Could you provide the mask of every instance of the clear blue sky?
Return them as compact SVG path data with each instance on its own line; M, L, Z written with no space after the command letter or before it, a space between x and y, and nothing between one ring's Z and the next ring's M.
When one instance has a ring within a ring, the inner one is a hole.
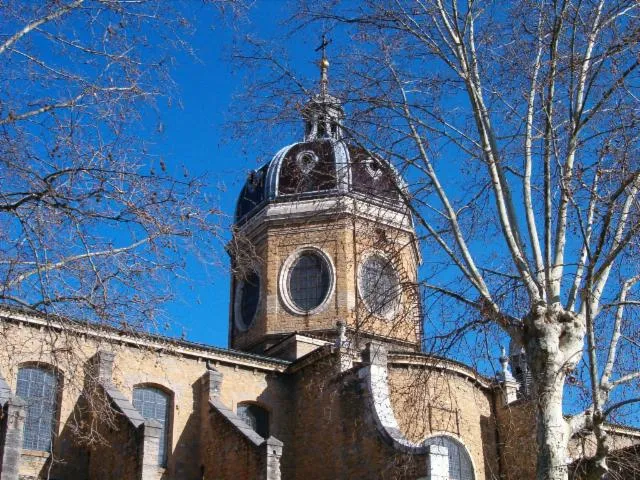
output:
M236 199L248 170L255 168L264 157L264 152L245 151L246 142L232 138L226 129L232 105L244 91L241 72L234 72L229 57L234 39L240 34L227 25L221 25L213 11L194 1L193 6L195 32L189 39L199 59L186 54L179 55L173 78L178 88L177 96L170 106L165 103L161 105L160 120L163 125L163 132L154 150L179 172L183 164L192 175L207 173L212 195L217 196L220 208L229 216L233 214ZM229 287L227 254L220 248L218 255L223 261L223 266L206 266L194 261L189 262L188 273L191 281L176 282L178 298L167 309L174 328L170 333L176 335L185 334L189 340L227 347ZM249 9L248 16L237 24L242 33L252 33L262 37L277 37L280 24L287 16L286 1L262 0ZM314 49L319 42L320 31L317 38L309 38L307 42L295 42L287 47L302 75L315 78L317 54ZM262 143L264 151L277 151L287 139L277 139L256 133L257 139ZM287 140L296 141L302 132L294 129Z

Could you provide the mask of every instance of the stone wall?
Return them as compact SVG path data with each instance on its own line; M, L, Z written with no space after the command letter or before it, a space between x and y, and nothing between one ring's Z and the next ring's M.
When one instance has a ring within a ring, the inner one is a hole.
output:
M142 451L143 425L138 428L134 427L123 414L115 414L110 424L102 422L96 422L96 433L104 440L99 442L90 449L88 472L88 478L95 480L108 480L112 479L137 480L140 476Z
M316 352L317 359L295 372L294 382L293 435L297 441L286 449L290 455L283 463L283 471L288 479L333 479L338 478L361 479L416 479L426 474L426 455L413 455L397 449L382 436L377 428L374 416L369 403L369 396L358 373L361 366L342 372L341 356L327 347L320 352Z
M95 335L90 331L80 332L67 328L61 330L27 322L0 321L0 334L11 339L6 349L0 349L0 375L6 379L11 391L15 392L18 368L25 363L34 363L55 368L60 372L62 380L53 453L22 451L19 474L38 477L52 461L51 478L86 478L89 470L99 468L102 462L98 461L114 445L132 454L140 445L139 434L130 428L124 428L119 420L113 427L99 421L94 424L86 416L92 412L81 395L87 381L87 370L97 350L105 350L114 354L112 378L113 385L130 404L135 385L150 385L159 387L170 393L172 400L169 430L168 466L162 474L164 479L201 479L200 462L194 461L193 452L200 449L201 434L200 430L201 420L198 408L200 397L200 379L207 368L207 362L224 373L220 397L234 411L240 401L257 401L272 413L273 435L279 435L286 427L286 383L276 373L286 369L287 362L271 361L217 349L208 349L186 345L181 347L164 341L150 342L141 337L128 336L107 331ZM107 441L104 452L77 441L77 431L82 431L83 437L104 437ZM93 431L87 434L86 427ZM122 464L128 471L132 469Z
M346 478L353 479L382 479L417 478L417 469L423 468L424 460L398 452L383 441L369 412L360 380L354 370L340 374L339 357L328 352L323 358L295 372L293 389L295 398L292 414L294 443L290 445L285 444L285 455L283 459L283 477L297 480Z
M263 461L263 456L256 445L248 438L240 434L236 428L212 406L208 405L207 417L203 418L202 428L201 458L200 458L202 478L214 480L233 479L257 479L262 478L262 473L266 467Z
M389 379L392 404L401 431L407 439L418 443L430 435L445 434L450 435L462 442L468 451L474 466L476 478L481 479L497 478L499 470L496 442L497 428L492 411L493 391L480 385L473 377L447 370L446 365L450 362L436 360L432 366L406 362L400 359L394 362L392 356L390 360Z
M428 453L421 441L433 434L447 434L462 442L470 454L477 480L533 478L535 469L535 437L532 403L517 402L504 406L493 384L462 364L417 354L379 350L381 357L374 357L371 345L362 357L344 346L325 345L292 363L248 354L103 330L63 328L34 321L0 320L0 335L11 340L5 349L0 349L0 375L8 384L0 390L4 400L16 389L17 371L23 363L53 367L61 378L53 454L15 449L19 475L37 478L49 471L53 479L112 478L154 480L188 480L242 478L280 480L337 479L418 479L427 475ZM159 469L156 457L159 427L137 415L130 401L136 385L153 385L170 393L171 411L168 432L168 465ZM239 403L250 401L270 412L270 438L259 437L235 415ZM86 393L93 383L102 388L113 415L103 417ZM570 448L571 456L590 455L593 447L590 437L579 437ZM640 440L639 432L614 432L617 449ZM201 381L217 377L215 385ZM77 442L77 431L83 434L83 442ZM3 467L0 480L11 470ZM2 419L4 430L9 417L5 414ZM93 439L104 443L86 443Z
M200 459L201 478L212 479L228 479L243 478L261 480L281 480L280 462L283 443L271 435L267 438L263 438L241 419L220 400L223 375L218 370L208 370L201 379L201 403L200 407L201 423Z
M367 368L368 360L343 372L340 356L334 349L325 348L315 354L318 358L294 373L293 437L297 440L284 450L292 457L283 456L283 471L288 479L320 479L351 478L355 479L388 478L416 479L426 475L428 451L421 444L421 440L432 434L448 434L463 443L470 454L477 480L499 478L499 469L496 425L493 418L493 390L472 377L472 372L459 372L417 361L420 357L413 356L414 365L403 364L405 358L392 360L389 369L391 414L397 418L398 432L389 432L400 439L399 443L380 431L380 417L386 412L374 412L371 405L377 401L371 398L372 393L363 381L363 369Z

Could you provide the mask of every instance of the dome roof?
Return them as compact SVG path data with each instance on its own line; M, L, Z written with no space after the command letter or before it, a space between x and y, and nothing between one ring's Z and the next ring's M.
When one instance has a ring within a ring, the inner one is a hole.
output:
M399 210L407 209L402 196L408 192L405 183L391 164L373 155L360 146L352 145L341 139L327 138L315 138L287 146L278 151L271 161L260 168L250 173L238 199L235 215L236 222L243 221L259 211L266 203L287 201L291 202L309 198L317 198L351 194L376 203L382 202L386 207Z
M304 122L304 141L284 147L267 164L250 173L238 199L235 215L236 222L243 222L259 211L265 204L273 202L293 202L310 198L333 197L343 195L357 196L374 203L384 203L384 207L403 212L407 210L404 199L407 189L401 178L391 164L375 156L362 147L351 144L343 137L343 127L344 111L339 100L328 92L328 63L323 49L323 57L321 61L320 92L312 96L301 111Z

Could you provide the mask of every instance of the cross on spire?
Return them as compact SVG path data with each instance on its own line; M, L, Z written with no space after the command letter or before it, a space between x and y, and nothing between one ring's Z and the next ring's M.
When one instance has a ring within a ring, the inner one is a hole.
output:
M320 92L323 97L328 94L328 71L329 63L326 56L326 48L331 42L331 40L327 40L325 32L322 35L322 41L319 47L315 49L316 52L322 50L322 56L320 62L320 71L321 75L320 84Z
M328 93L328 71L329 63L326 53L326 48L331 42L324 33L321 44L314 51L321 52L321 58L319 63L320 71L320 91L312 95L302 109L302 115L304 120L305 130L305 141L309 141L319 139L331 138L337 140L341 139L342 135L342 130L341 126L344 118L344 111L339 100Z

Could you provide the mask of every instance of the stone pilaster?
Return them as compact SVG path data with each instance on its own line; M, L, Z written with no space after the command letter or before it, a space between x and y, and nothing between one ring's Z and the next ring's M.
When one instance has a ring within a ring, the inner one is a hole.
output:
M205 405L210 399L219 397L223 376L220 372L214 369L210 369L208 368L204 374L201 379L202 392L204 397Z
M281 480L280 465L280 461L283 449L283 443L275 437L271 436L261 445L265 450L266 465L265 480Z
M12 396L5 404L3 408L3 417L0 423L0 480L18 480L19 467L22 448L24 423L26 416L25 402L18 397Z
M111 383L113 374L113 365L115 357L115 353L100 350L92 357L93 369L92 373L95 380L101 383Z
M141 465L140 480L159 480L159 470L160 460L158 456L161 438L161 424L155 420L151 419L145 421L142 431L143 435L142 444L142 458Z
M387 364L387 351L384 345L380 342L372 341L367 343L364 351L362 357L364 363L377 366L384 367L386 368Z

